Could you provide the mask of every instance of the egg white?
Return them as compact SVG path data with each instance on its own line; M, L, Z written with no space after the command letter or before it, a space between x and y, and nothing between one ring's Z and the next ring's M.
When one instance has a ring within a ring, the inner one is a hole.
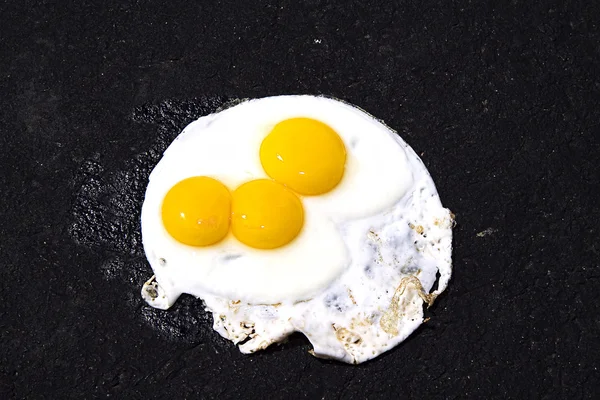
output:
M422 302L440 273L440 278L432 299L446 288L451 272L452 214L442 206L430 175L414 151L390 128L358 108L329 98L309 96L279 96L247 101L221 112L201 118L189 125L167 150L151 175L142 211L142 229L144 248L155 275L143 288L142 295L151 306L169 308L181 293L189 293L202 299L213 314L215 330L235 343L246 341L239 348L247 353L262 349L296 331L303 332L314 346L313 355L354 363L364 362L403 341L423 320ZM217 245L205 248L192 248L175 242L162 227L160 208L165 194L176 182L189 176L204 175L215 177L233 189L247 180L266 177L259 160L260 143L276 123L284 119L300 116L321 120L337 131L347 147L347 164L343 181L332 191L324 195L302 198L306 215L305 225L298 238L283 248L265 251L247 248L230 236Z

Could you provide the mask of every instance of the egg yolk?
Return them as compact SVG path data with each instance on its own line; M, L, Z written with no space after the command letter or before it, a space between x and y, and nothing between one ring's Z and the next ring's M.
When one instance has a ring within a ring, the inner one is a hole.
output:
M303 195L317 195L325 193L334 188L343 177L346 159L346 150L343 142L337 133L329 126L319 121L308 118L291 118L278 123L263 141L260 148L260 160L265 171L270 177Z
M233 235L241 242L251 247L259 249L272 249L283 246L293 240L302 229L304 217L303 205L297 195L280 184L274 181L266 179L261 179L244 183L235 190L232 195L232 217L231 221Z
M227 187L217 180L203 176L198 176L185 179L174 185L165 196L162 206L162 219L167 232L175 239L184 244L194 246L207 246L218 242L226 236L229 230L231 207L231 194Z

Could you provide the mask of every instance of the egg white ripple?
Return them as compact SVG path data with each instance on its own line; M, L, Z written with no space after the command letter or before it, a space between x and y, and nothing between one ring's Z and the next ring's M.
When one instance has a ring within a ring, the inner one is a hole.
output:
M214 328L224 337L238 343L242 352L251 353L280 341L295 331L303 332L314 347L313 355L358 364L374 357L404 340L423 321L423 301L414 285L408 285L402 296L394 296L402 281L416 276L425 292L430 291L439 272L440 276L435 296L445 290L451 274L452 215L441 203L432 179L418 156L395 132L360 109L333 99L309 96L278 96L245 102L228 110L202 118L189 125L169 148L151 175L142 212L142 230L145 250L156 277L145 285L141 295L156 308L169 308L181 293L190 293L202 299L214 317ZM261 259L251 250L239 257L239 246L226 247L235 241L229 237L218 245L217 255L200 263L208 273L198 273L198 263L185 264L185 258L179 259L181 245L170 238L160 223L160 205L165 193L176 182L189 176L206 175L219 179L232 188L248 180L265 177L258 156L260 142L276 122L295 116L306 116L321 120L334 128L345 142L348 152L347 171L341 184L327 195L303 198L307 221L302 233L293 243L303 250L293 253L293 245L284 247L277 258ZM393 313L395 328L383 325L382 316L398 307L392 307L392 300L398 303L400 311ZM263 269L248 268L249 264L230 262L245 259L258 260ZM239 119L244 120L245 134L239 134ZM305 247L298 245L309 232ZM215 151L218 142L226 154ZM218 132L214 137L197 133ZM213 163L193 162L209 158ZM317 242L324 246L309 250ZM201 141L207 137L211 138L210 143Z

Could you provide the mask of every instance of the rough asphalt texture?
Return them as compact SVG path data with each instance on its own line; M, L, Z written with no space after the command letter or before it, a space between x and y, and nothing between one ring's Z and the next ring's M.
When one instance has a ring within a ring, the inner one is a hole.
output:
M177 1L165 2L59 2L14 0L0 4L0 398L253 398L260 395L278 398L594 398L600 386L600 350L598 312L599 250L600 58L599 3L514 1L506 4L464 1L372 2L281 1L264 4ZM211 319L196 300L184 296L169 313L150 309L141 299L138 291L150 272L141 248L138 218L147 176L168 144L186 124L234 99L298 93L333 95L359 106L391 125L420 154L433 177L445 205L456 213L454 277L448 290L428 313L431 319L400 347L371 362L355 367L311 358L307 341L299 334L283 345L252 356L245 356L211 330Z

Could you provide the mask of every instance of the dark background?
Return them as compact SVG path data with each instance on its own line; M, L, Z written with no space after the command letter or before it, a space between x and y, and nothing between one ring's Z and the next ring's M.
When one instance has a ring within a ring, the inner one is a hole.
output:
M327 2L287 0L258 5L212 1L130 2L11 1L0 4L0 336L0 398L170 398L293 397L334 399L397 396L404 398L592 398L598 390L600 361L598 306L599 250L598 165L600 117L600 8L595 1L567 2L516 1L493 5L475 1ZM395 128L422 157L436 183L445 206L456 212L454 275L449 288L428 313L432 319L395 350L359 367L313 359L308 342L297 334L287 344L247 357L211 330L212 321L197 301L185 296L169 313L148 308L139 296L140 286L152 274L141 249L138 219L147 176L163 150L187 123L233 99L297 93L332 95L358 105Z

